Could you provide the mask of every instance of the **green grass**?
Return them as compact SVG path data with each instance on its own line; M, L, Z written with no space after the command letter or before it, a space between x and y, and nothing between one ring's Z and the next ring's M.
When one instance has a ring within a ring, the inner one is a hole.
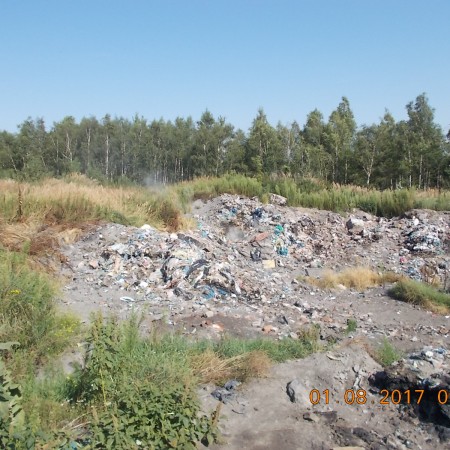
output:
M29 267L26 255L0 249L0 342L18 341L20 345L18 352L24 352L25 356L24 361L30 359L37 362L63 350L71 340L79 331L79 320L71 315L65 315L57 313L54 302L56 291L55 282L47 275L37 272Z
M85 344L83 364L76 367L73 374L65 377L62 370L49 364L43 376L36 377L31 367L28 377L22 378L23 396L20 403L25 416L25 428L15 430L23 440L28 433L41 443L50 443L56 448L64 442L88 442L94 448L136 448L137 439L145 446L156 449L179 448L195 448L195 443L203 439L211 443L217 436L216 423L218 417L208 417L200 414L196 391L199 382L222 383L232 378L244 381L248 378L265 374L271 363L304 357L319 349L317 327L298 332L298 339L287 338L280 340L263 339L247 340L227 337L217 342L206 341L190 342L182 335L153 333L145 337L141 336L138 319L134 316L125 322L96 316L93 321ZM22 357L17 351L11 351L10 358Z
M178 201L167 189L152 190L141 187L106 187L99 185L84 177L63 180L48 179L33 183L19 183L9 180L0 180L0 189L3 193L0 197L0 226L2 221L8 223L19 223L30 225L38 224L74 226L94 221L103 220L129 225L140 226L147 223L161 229L174 230L179 229L183 224L182 216ZM19 199L21 203L21 211L19 207Z
M249 340L239 339L240 338L227 337L212 345L212 349L219 355L224 358L229 358L237 355L254 351L265 352L272 362L283 362L287 360L303 358L319 350L318 340L319 332L317 328L314 327L300 332L298 339L287 338L279 340L275 340L262 338Z
M129 225L140 226L145 223L170 231L177 230L186 226L182 213L189 210L191 202L198 198L207 199L226 193L241 195L249 197L257 196L264 203L269 200L269 193L273 192L285 196L289 206L301 206L343 212L358 208L375 215L389 217L398 216L413 208L428 208L442 210L450 210L450 192L404 190L390 191L380 191L354 186L333 186L313 179L280 177L269 177L255 178L230 173L219 178L201 178L156 190L141 187L103 186L85 177L74 175L63 180L48 179L33 183L20 183L10 180L0 180L0 222L35 224L38 228L41 223L71 226L82 223L103 220ZM21 192L22 210L19 212L19 187Z
M380 346L377 350L375 354L375 358L382 366L386 367L399 360L403 357L402 353L391 344L389 342L385 337Z
M389 291L390 295L399 300L422 306L429 309L444 313L448 312L450 309L450 295L439 290L431 285L411 280L405 279L395 284L391 290Z
M357 322L355 319L351 319L351 318L347 320L347 324L346 333L349 334L356 331L357 327Z

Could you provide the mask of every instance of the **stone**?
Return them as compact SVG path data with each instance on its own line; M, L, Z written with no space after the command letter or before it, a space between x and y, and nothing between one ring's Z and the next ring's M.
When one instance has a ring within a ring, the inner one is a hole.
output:
M262 327L262 331L267 334L269 333L273 333L277 331L277 328L269 324L270 325L265 325Z
M310 407L311 403L309 398L309 394L310 390L299 380L296 378L289 382L286 387L286 392L289 398L292 403L299 403L303 407Z
M270 203L276 205L281 206L285 206L287 203L287 198L277 194L271 193L269 197L269 199Z
M347 230L351 230L356 227L359 227L360 229L364 229L365 223L362 219L354 218L355 217L350 217L348 221L346 222L346 226Z
M251 243L254 242L258 242L262 241L270 236L270 233L268 232L262 232L264 233L260 233L252 237L249 242Z

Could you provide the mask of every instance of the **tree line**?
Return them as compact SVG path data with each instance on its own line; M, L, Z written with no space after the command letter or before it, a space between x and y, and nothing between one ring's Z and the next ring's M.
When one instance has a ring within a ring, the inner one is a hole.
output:
M270 174L318 178L327 182L368 186L384 189L388 188L415 187L420 189L450 187L450 132L446 135L434 120L434 113L425 94L421 94L406 106L408 120L396 121L387 110L379 123L357 127L348 99L344 97L326 121L320 111L316 109L307 115L305 126L301 127L296 121L287 126L279 123L274 127L269 123L263 109L259 110L248 132L237 129L222 117L215 118L207 109L196 122L191 118L177 118L173 121L157 120L149 121L137 115L130 119L106 115L102 118L84 117L79 123L70 115L47 129L43 118L29 118L19 125L16 133L0 132L0 176L33 180L45 176L60 177L72 172L79 172L91 177L110 182L170 183L193 179L198 176L217 176L231 172L257 176Z

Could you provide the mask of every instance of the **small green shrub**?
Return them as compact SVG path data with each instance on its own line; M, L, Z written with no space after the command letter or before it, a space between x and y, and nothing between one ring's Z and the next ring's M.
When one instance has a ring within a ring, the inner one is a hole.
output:
M55 283L46 275L33 270L29 267L26 255L19 253L0 250L0 341L17 341L21 344L19 352L27 352L33 355L38 360L42 357L55 354L64 349L73 336L79 332L79 321L72 316L57 314L54 302L54 296L56 292Z
M74 404L84 404L92 418L92 426L89 434L90 448L105 448L126 449L151 448L157 450L173 448L195 449L197 441L204 440L210 443L215 440L216 434L212 418L199 414L200 407L196 398L194 377L189 372L187 361L188 345L183 345L175 338L172 342L169 337L161 339L150 338L146 339L140 338L138 332L139 323L134 316L125 324L118 324L116 319L103 320L102 316L97 316L92 325L87 342L87 349L84 364L67 380L66 393L68 399ZM185 368L183 376L182 364Z
M402 358L402 353L398 350L391 344L389 342L385 337L382 343L376 352L375 359L384 367L388 366Z
M357 322L355 319L351 319L351 318L347 320L347 324L346 333L348 334L356 331L357 327Z

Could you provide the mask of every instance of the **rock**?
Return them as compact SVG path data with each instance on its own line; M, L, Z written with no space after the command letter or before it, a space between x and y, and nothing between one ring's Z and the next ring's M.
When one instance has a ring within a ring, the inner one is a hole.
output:
M89 266L93 269L98 269L99 265L98 261L96 260L92 260L88 262Z
M277 328L271 325L264 325L262 329L263 332L267 334L269 333L273 333L277 331Z
M268 232L262 232L264 233L260 233L252 237L249 242L251 243L254 242L258 242L262 241L270 236L270 233Z
M347 230L351 230L356 227L359 227L360 229L364 229L365 223L362 219L354 218L355 217L350 217L348 221L346 222L346 226Z
M292 403L299 403L303 407L310 407L311 403L308 396L310 391L302 382L296 378L287 384L286 388L286 392L289 398Z
M320 419L316 414L312 413L304 413L303 415L303 419L309 421L314 422L316 423L320 421Z
M271 193L269 198L271 199L269 200L271 204L281 206L285 206L287 203L287 198L277 194Z

